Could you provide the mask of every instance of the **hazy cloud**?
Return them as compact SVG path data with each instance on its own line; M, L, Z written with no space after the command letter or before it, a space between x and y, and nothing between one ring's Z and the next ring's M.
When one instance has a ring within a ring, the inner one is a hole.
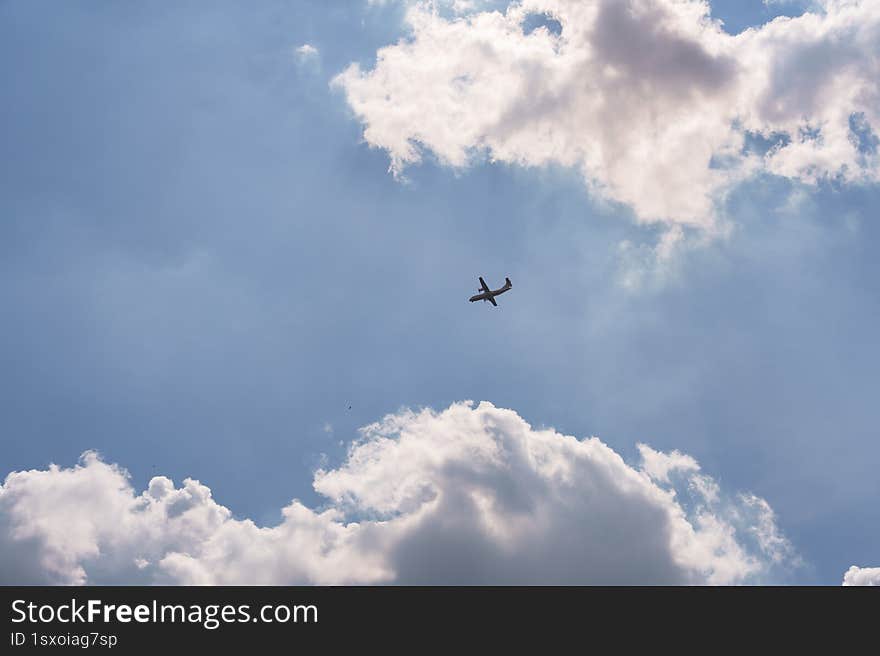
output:
M314 58L318 56L319 52L317 48L310 44L306 43L296 48L296 53L299 59L303 61Z

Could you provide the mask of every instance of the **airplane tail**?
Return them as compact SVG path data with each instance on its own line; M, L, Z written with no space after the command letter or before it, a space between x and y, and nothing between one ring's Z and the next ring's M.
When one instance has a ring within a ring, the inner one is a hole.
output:
M509 278L506 277L505 279L507 288L511 288L512 286L512 284Z

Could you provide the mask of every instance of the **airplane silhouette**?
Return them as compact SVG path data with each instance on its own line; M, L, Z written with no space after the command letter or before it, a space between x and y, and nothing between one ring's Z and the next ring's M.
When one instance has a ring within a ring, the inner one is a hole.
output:
M495 296L502 294L512 288L512 284L509 278L505 278L505 285L497 290L490 290L481 276L479 279L481 287L480 292L469 299L470 302L481 301L479 300L491 302L493 306L497 307Z

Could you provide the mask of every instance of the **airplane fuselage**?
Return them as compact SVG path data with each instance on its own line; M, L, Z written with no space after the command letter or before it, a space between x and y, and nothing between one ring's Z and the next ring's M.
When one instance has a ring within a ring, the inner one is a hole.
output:
M504 287L497 290L490 290L490 292L485 292L472 296L468 301L473 302L483 300L488 300L509 290L509 288Z

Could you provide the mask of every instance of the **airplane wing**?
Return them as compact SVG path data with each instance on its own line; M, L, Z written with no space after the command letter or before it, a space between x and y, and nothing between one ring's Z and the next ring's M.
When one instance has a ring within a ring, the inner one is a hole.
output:
M487 300L488 300L491 302L493 306L497 307L497 304L493 296L489 296Z
M481 284L482 290L485 292L490 292L489 288L485 282L482 277L478 277Z

